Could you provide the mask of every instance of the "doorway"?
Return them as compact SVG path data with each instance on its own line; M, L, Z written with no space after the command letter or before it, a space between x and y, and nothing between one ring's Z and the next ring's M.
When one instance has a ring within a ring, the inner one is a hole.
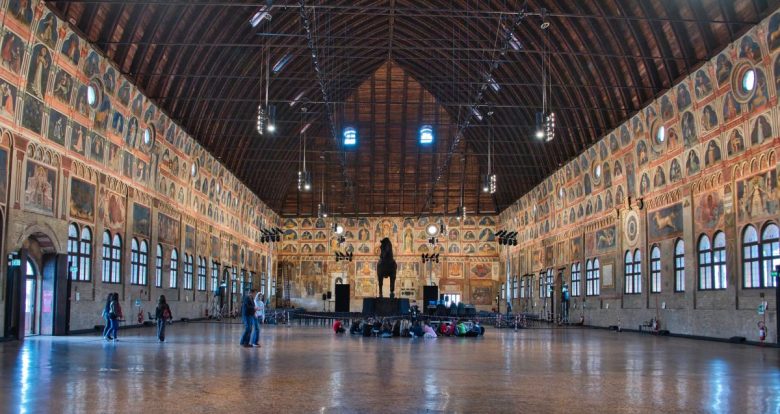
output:
M450 307L453 304L457 306L460 303L461 299L461 294L449 293L445 294L442 294L442 298L443 302L446 307Z
M40 296L38 274L34 265L30 260L27 259L25 269L25 310L24 314L25 324L24 336L38 335L40 332L40 316L38 304Z

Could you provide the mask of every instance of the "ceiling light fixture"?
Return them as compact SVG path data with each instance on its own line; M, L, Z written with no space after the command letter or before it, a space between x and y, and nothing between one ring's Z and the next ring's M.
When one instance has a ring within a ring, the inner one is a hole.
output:
M298 192L299 191L307 192L311 190L312 184L312 178L310 172L306 170L306 137L305 130L309 128L302 128L299 137L299 148L301 152L301 164L298 172L297 185ZM305 119L307 108L305 106L301 108L301 124Z
M540 27L544 31L543 48L541 56L542 60L542 106L541 111L536 113L536 126L535 137L539 140L543 140L548 143L553 140L555 136L555 115L549 107L549 100L551 100L552 94L550 76L549 65L550 67L549 44L549 30L550 24L547 18L547 10L542 7L541 12L543 22Z
M266 5L264 5L250 18L249 22L252 28L256 28L259 25L265 20L272 21L272 16L270 13L270 8L272 1L269 0Z
M490 108L487 113L488 115L488 136L487 173L483 177L483 193L495 194L497 187L497 178L492 169L492 146L493 124L491 120L494 111Z

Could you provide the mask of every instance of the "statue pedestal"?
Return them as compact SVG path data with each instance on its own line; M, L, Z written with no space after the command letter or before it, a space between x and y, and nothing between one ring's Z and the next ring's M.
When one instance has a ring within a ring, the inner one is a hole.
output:
M404 315L409 313L409 299L403 298L363 298L363 310L362 312L364 316L378 316L383 317Z

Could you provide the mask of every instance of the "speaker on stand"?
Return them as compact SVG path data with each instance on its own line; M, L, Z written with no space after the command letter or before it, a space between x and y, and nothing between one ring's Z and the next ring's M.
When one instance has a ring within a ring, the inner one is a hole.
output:
M349 297L350 291L350 284L335 284L335 312L350 312L350 301Z

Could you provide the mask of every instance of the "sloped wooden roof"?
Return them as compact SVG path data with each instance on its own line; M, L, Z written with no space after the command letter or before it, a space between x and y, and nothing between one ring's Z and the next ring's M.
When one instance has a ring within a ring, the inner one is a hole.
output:
M270 8L273 19L253 29L248 21L264 2L199 0L141 1L93 0L85 1L46 1L47 5L106 54L122 72L281 215L315 215L323 171L329 210L345 214L412 214L452 212L459 203L462 191L468 211L495 212L510 204L568 160L630 116L778 7L778 0L588 0L490 1L332 0L305 1L305 13L311 24L322 75L336 125L332 130L304 30L299 1L275 1ZM533 139L534 116L541 103L541 54L545 33L540 27L542 9L547 10L552 89L551 104L557 116L557 137L548 144ZM266 85L261 71L266 53L272 65L289 53L289 63L270 79L270 101L277 105L277 134L260 136L255 130L257 106L262 102ZM310 169L314 172L315 194L299 194L295 185L302 120L299 108L288 104L303 91L306 96ZM491 61L499 64L492 73L501 90L485 89L483 103L495 111L490 124L474 119L463 129ZM492 127L499 187L495 196L480 194L480 175L487 171L487 138ZM501 54L501 28L510 24L524 6L528 14L513 30L524 49ZM359 126L360 148L346 153L332 133L350 122ZM419 149L414 131L425 121L436 125L438 143L434 149ZM458 131L463 130L463 140L451 146Z

